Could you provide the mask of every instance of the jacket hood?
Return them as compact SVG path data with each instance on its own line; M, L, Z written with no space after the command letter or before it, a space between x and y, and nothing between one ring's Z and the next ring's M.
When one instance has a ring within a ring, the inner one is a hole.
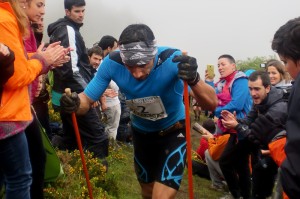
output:
M47 33L49 37L51 36L56 29L62 26L66 26L67 25L71 26L76 29L79 30L80 28L83 24L79 24L73 21L67 17L66 16L63 18L58 19L56 22L50 24L47 29Z

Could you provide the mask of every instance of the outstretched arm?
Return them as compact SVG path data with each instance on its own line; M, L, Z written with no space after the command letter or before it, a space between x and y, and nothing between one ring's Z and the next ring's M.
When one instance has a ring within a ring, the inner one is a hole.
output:
M192 86L191 87L192 91L190 93L191 96L195 98L198 103L201 107L202 108L206 110L210 110L213 111L217 107L217 103L218 103L216 94L214 88L209 85L204 82L205 81L200 80L196 85Z
M195 57L187 56L184 52L183 55L177 56L174 57L172 61L174 62L178 62L178 77L187 82L187 83L190 87L192 90L192 92L190 92L190 95L195 98L199 105L203 108L207 110L212 110L212 111L216 108L217 104L217 97L215 92L213 88L200 79L200 75L197 71L198 66Z
M78 96L80 100L80 105L76 112L77 115L85 115L83 114L87 113L91 106L94 102L94 101L87 97L85 93L83 92L78 95Z

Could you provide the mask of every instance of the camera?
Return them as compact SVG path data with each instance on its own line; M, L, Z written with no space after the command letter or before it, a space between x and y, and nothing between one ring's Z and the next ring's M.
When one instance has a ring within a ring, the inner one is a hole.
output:
M267 64L268 63L261 63L260 66L261 68L265 68Z

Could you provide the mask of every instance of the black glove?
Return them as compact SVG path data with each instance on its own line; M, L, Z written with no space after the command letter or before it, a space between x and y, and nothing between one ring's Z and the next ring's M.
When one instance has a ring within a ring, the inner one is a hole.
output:
M79 98L77 93L76 92L72 92L70 96L65 93L62 96L60 100L61 110L64 112L69 113L76 112L78 109L80 105L80 98Z
M248 137L251 140L255 140L255 139L259 140L260 143L266 145L271 142L272 139L279 133L284 130L284 126L279 122L273 120L269 115L265 116L261 114L256 118L256 119L250 126L251 132Z
M187 81L187 83L191 86L193 86L197 84L200 80L200 76L197 71L198 66L197 63L196 59L193 57L188 56L184 55L182 55L174 57L172 61L175 62L179 62L178 65L178 77L182 79L183 80Z

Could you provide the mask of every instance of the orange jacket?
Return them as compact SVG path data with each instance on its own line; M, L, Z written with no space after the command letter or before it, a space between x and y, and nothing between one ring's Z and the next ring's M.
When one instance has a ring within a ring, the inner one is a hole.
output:
M284 147L286 143L286 137L285 137L272 142L268 144L269 149L270 151L270 155L277 165L280 167L283 161L285 160L286 156L284 149ZM289 198L284 192L283 195L283 199L289 199Z
M42 64L39 60L35 59L27 60L27 57L23 43L23 39L21 34L12 8L9 3L0 3L0 42L1 42L10 47L10 49L14 51L15 55L15 60L14 64L15 70L14 74L7 82L4 86L0 108L0 121L30 121L32 118L30 108L30 104L28 86L40 73L42 69Z
M220 157L222 154L230 136L230 134L225 134L212 138L208 139L208 149L210 156L211 154L212 159L218 161Z
M272 142L268 145L270 151L270 155L277 165L280 167L283 161L285 160L286 156L284 149L284 148L286 141L286 137L285 137Z

